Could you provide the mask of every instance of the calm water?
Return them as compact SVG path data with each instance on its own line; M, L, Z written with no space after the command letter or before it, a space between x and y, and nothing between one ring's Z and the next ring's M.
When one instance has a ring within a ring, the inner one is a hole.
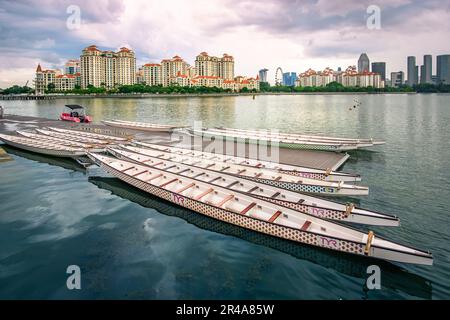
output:
M103 298L176 299L180 298L217 299L223 298L328 299L385 299L450 298L450 185L450 95L358 95L362 105L350 111L355 96L316 96L283 96L247 97L139 99L92 99L44 101L1 101L7 113L57 118L63 103L82 103L95 120L111 118L191 125L196 120L202 120L204 126L222 125L243 128L277 128L283 131L366 137L370 136L386 140L388 144L369 151L353 152L343 170L362 174L364 185L371 186L370 195L361 199L360 206L398 215L403 222L400 228L373 228L377 234L428 249L434 254L435 263L432 267L380 264L382 272L382 290L365 290L366 268L372 261L295 244L237 228L168 204L106 176L97 168L84 172L70 162L53 160L9 149L14 161L0 163L0 298ZM66 267L73 264L80 265L82 272L82 291L66 290Z

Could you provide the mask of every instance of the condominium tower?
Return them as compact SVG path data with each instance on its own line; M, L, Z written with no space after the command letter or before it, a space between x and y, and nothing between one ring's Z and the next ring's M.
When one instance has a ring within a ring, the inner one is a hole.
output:
M196 57L195 64L195 69L198 75L203 76L212 76L221 78L226 80L230 80L234 79L234 58L227 54L223 54L222 58L217 57L208 55L206 52L202 52Z
M118 52L108 51L100 51L94 44L84 49L80 57L81 71L82 78L81 83L82 88L85 88L91 85L95 87L100 87L113 88L122 85L131 85L136 83L136 60L134 52L128 48L122 47Z

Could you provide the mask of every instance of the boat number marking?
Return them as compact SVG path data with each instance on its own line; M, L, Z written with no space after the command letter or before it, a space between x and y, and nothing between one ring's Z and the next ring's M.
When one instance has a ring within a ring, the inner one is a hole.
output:
M339 248L339 244L337 240L325 237L320 237L321 241L320 245L329 248L333 248L337 249Z
M173 194L173 202L178 204L180 205L184 205L184 200L185 198L183 196L175 194Z

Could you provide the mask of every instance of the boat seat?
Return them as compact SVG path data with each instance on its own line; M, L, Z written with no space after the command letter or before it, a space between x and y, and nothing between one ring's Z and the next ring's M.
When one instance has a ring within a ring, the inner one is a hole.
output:
M215 204L214 205L218 207L221 207L227 202L235 197L233 194L231 194L227 196L222 199L222 200Z
M280 216L282 212L279 210L277 211L276 211L268 221L269 222L273 222Z
M240 212L240 214L244 215L248 213L251 209L255 207L257 203L255 202L253 202L251 203Z
M307 220L306 220L302 226L301 229L303 231L307 231L310 226L312 223L311 221Z

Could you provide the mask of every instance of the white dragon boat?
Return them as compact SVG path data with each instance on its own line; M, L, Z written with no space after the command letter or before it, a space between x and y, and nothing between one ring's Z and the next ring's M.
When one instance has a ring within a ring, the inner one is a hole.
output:
M405 245L384 239L376 235L371 231L366 233L350 227L287 208L270 202L241 193L164 171L98 154L88 153L89 158L109 173L131 185L170 202L210 217L245 228L300 243L352 254L405 263L432 265L433 258L431 253Z
M363 224L385 226L399 226L399 219L394 216L358 208L356 208L352 203L342 204L325 200L302 194L265 185L265 184L247 180L242 178L201 168L189 166L188 164L182 164L168 160L162 160L155 158L117 148L112 147L107 149L109 153L120 159L151 167L174 174L208 183L229 189L235 191L244 193L302 212L323 218Z
M342 172L334 171L330 169L325 170L301 166L297 166L273 162L234 156L219 154L176 147L147 143L148 142L133 141L132 144L141 147L149 148L165 152L182 155L190 156L207 160L212 160L235 164L248 166L256 168L260 168L277 171L278 172L301 177L319 180L353 182L361 181L360 175Z
M86 155L86 150L79 148L75 148L64 145L28 138L26 137L0 134L0 140L1 140L8 145L21 149L37 153L59 157L66 157L75 158Z
M170 132L179 127L176 127L178 126L159 124L155 124L142 122L138 122L119 120L102 120L102 123L106 125L116 127L128 129L147 131L156 132Z
M49 127L50 130L53 131L65 134L67 134L79 136L96 139L113 141L122 142L128 141L128 139L126 138L109 135L102 134L76 130L65 129L53 127Z
M73 134L67 134L44 129L35 129L38 133L52 137L68 140L84 143L95 145L105 145L110 144L110 141L106 140L97 139L91 138L86 137Z
M166 153L151 149L122 145L121 147L126 150L162 160L168 160L218 172L241 177L250 180L260 182L265 184L292 191L317 194L333 196L344 196L367 195L369 191L368 187L346 184L343 182L335 182L312 179L294 176L265 169L251 167L226 163L218 161L199 159L195 157Z
M270 137L288 138L303 139L313 141L324 141L342 143L354 143L358 145L358 147L364 147L374 145L378 145L385 144L385 141L380 140L376 140L372 138L347 138L327 136L311 135L298 134L286 133L282 133L277 131L263 130L257 130L241 129L221 127L216 127L207 129L211 131L230 132L237 132L247 134Z
M57 138L45 135L26 131L19 130L15 131L20 135L29 138L34 139L40 141L49 142L76 148L88 149L92 152L101 152L105 150L105 148L104 147L100 148L97 147L97 145L93 145L85 143L78 142L66 139Z
M245 143L262 144L271 145L272 147L276 147L294 149L304 149L324 151L334 151L338 152L354 150L358 149L358 145L355 143L344 143L320 141L307 141L303 139L289 138L280 137L260 136L238 132L226 131L228 132L215 131L208 129L204 129L200 130L196 129L187 130L192 134L210 138L220 138L224 140L236 141Z

